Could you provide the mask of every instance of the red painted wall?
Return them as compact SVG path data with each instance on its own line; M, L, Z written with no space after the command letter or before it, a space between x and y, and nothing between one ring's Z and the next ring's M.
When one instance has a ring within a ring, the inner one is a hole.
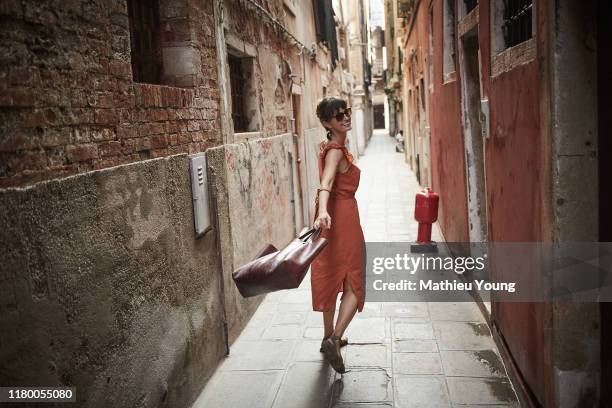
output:
M485 161L488 231L489 241L521 242L544 241L550 232L545 206L549 199L548 164L550 160L548 130L545 125L547 119L542 117L543 98L548 98L542 91L546 82L541 64L545 57L543 47L545 36L541 18L547 6L545 1L534 2L534 11L537 27L535 34L536 46L536 56L534 60L491 78L491 36L490 1L479 1L479 36L483 89L483 96L488 96L490 105L490 137L485 146ZM545 403L545 384L546 350L544 338L545 308L543 304L531 303L493 303L493 318L523 378L540 403ZM512 281L517 271L503 270L503 266L493 271L493 279Z
M548 115L548 88L544 66L546 55L546 35L544 15L548 6L545 0L534 2L536 25L536 56L534 60L491 78L491 46L490 1L480 0L479 5L479 39L481 67L482 97L488 97L490 102L490 137L485 143L485 163L488 237L490 241L523 242L548 240L551 228L548 214L550 177L548 168L550 161ZM424 71L428 73L426 58L428 54L429 8L433 4L434 16L434 66L433 93L429 94L429 120L431 132L431 162L432 186L441 196L439 223L447 241L468 241L468 221L464 145L461 112L461 88L458 32L456 36L456 80L443 84L443 0L419 1L416 19L408 38L404 55L408 56L411 46L419 52ZM545 308L540 304L493 304L493 317L522 375L530 388L541 402L545 400L545 375L546 369L544 335ZM494 271L495 277L511 280L513 271Z
M442 75L443 55L442 51L443 33L443 2L435 0L433 4L434 20L433 47L434 68L433 73L433 93L428 93L428 110L430 129L430 151L432 188L440 194L439 222L446 240L450 242L468 241L467 203L463 138L461 128L460 103L460 92L458 80L443 85ZM420 53L419 60L423 62L423 70L428 78L429 32L429 2L421 1L418 7L416 20L410 34L404 55L408 55L412 47Z

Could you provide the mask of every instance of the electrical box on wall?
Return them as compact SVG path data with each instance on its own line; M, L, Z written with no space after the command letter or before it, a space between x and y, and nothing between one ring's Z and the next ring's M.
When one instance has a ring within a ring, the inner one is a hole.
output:
M204 153L189 157L193 203L194 223L196 236L201 236L211 228L208 194L208 186L206 166L206 157Z
M490 117L489 100L484 98L481 102L480 117L482 137L485 139L488 139L490 135Z

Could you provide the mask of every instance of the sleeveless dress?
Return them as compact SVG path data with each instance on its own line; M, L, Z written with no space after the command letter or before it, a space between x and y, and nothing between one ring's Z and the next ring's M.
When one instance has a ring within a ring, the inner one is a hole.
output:
M352 155L347 151L346 147L330 141L321 143L318 161L320 180L322 176L325 163L325 156L330 149L340 149L349 163L348 169L343 173L336 173L328 203L327 208L331 218L331 228L322 230L321 235L328 240L328 244L311 264L311 284L313 311L325 311L335 307L338 293L343 292L343 282L347 275L351 286L358 298L358 311L362 312L365 301L365 246L364 235L360 224L360 220L355 193L358 187L360 178L360 169L354 164ZM315 211L315 220L318 214L318 199Z

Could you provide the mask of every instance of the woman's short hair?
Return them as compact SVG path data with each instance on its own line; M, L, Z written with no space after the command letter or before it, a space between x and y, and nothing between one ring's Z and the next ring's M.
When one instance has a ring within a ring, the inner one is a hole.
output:
M319 102L316 109L316 114L320 121L330 121L332 117L336 114L339 109L347 109L347 102L343 99L332 97L326 97Z

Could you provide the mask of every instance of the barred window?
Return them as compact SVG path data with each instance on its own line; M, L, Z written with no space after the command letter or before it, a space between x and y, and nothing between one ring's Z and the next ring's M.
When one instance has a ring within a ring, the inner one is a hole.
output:
M131 39L131 57L133 76L133 80L137 82L157 84L161 84L162 74L162 57L160 37L160 11L159 0L128 0L128 14Z
M532 0L504 0L504 7L502 31L506 48L512 47L529 39L532 38Z
M456 42L455 32L456 26L456 21L455 4L454 0L444 0L444 27L443 50L443 72L445 75L455 71L456 69L456 64L455 60L456 48L455 42Z
M470 13L478 4L478 0L464 0L466 12L466 14Z
M232 111L232 118L235 133L247 131L247 120L244 107L245 105L245 80L243 72L242 62L241 58L236 57L232 55L228 55L228 62L230 74L231 93Z

